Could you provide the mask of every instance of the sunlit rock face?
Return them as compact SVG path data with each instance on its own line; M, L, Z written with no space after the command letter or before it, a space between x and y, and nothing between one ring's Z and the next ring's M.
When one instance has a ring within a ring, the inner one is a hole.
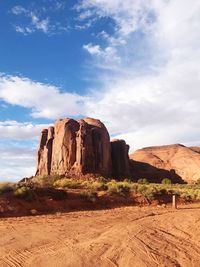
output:
M107 176L112 176L112 171L111 148L109 133L103 123L99 120L88 118L77 120L65 118L65 119L56 121L55 125L47 130L47 129L42 130L38 153L38 159L36 175L49 175L56 174L68 176L91 174Z
M132 169L131 174L138 178L151 178L155 181L159 181L164 178L172 178L173 182L177 182L184 181L190 183L195 183L200 177L200 147L187 147L178 143L173 145L159 146L143 148L138 150L129 156L132 161Z

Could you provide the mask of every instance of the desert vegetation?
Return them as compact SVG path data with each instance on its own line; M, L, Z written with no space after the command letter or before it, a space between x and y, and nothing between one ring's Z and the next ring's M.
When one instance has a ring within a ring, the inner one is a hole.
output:
M70 190L77 189L83 190L83 197L92 194L98 196L98 192L101 191L108 195L119 195L124 196L132 195L136 196L140 195L145 197L150 201L157 198L158 196L167 195L172 195L174 194L186 200L192 200L190 201L200 200L200 183L194 184L172 184L171 180L165 177L160 184L156 183L149 183L147 179L145 178L140 179L136 182L126 179L122 181L111 180L100 177L95 179L87 180L71 178L59 178L59 176L48 176L39 176L35 178L28 183L21 184L7 183L0 183L0 195L7 193L12 193L16 197L28 200L34 199L37 195L38 188L53 188L57 190L62 190L66 191L70 189Z
M167 178L164 178L161 183L149 183L147 179L145 178L140 179L136 182L126 179L122 181L108 180L100 178L96 180L86 180L65 178L56 180L53 184L56 188L69 189L67 188L74 189L86 189L96 191L104 191L110 195L117 194L125 196L129 194L141 195L150 200L154 200L157 196L168 195L172 195L174 194L183 198L187 200L195 201L196 200L200 200L200 184L172 184L171 180Z
M6 216L30 215L73 210L97 209L135 205L165 205L172 202L172 195L176 195L179 203L186 203L200 201L200 184L172 184L168 178L164 178L160 184L156 183L149 183L148 179L144 178L138 180L137 182L126 179L120 181L98 177L86 180L66 177L62 178L58 176L43 176L39 176L17 183L0 183L0 197L1 201L0 210L0 215ZM31 212L34 208L37 212L35 213Z

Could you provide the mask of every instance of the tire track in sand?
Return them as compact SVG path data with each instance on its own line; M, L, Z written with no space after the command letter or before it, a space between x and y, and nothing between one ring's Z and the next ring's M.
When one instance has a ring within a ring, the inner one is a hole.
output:
M52 229L57 229L57 236L50 242L44 243L38 236L38 243L33 247L20 250L14 250L0 258L0 266L5 267L25 267L34 266L41 267L45 266L82 267L91 267L95 266L108 267L141 267L145 266L152 267L164 266L169 267L200 267L200 238L200 222L198 219L200 216L200 210L180 210L176 211L168 210L163 211L141 210L134 214L129 213L135 211L130 209L123 209L113 210L103 214L103 219L101 211L90 213L95 215L89 217L79 211L79 217L70 224L64 216L58 220L62 221L60 230L56 220L52 221ZM66 229L66 235L60 236L60 231ZM37 220L41 220L38 216ZM194 228L196 232L192 230Z

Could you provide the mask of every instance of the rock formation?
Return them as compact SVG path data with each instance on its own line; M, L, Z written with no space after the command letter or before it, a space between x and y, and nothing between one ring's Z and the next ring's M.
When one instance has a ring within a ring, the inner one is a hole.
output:
M78 175L80 176L88 174L108 176L111 177L115 176L118 178L129 173L128 147L124 141L120 140L110 143L109 133L103 123L96 119L86 118L77 121L72 119L65 119L56 121L55 126L42 130L38 154L38 158L36 175L49 175L56 174L66 176L71 176Z
M130 155L130 159L132 159L131 174L136 178L149 178L154 180L159 181L164 178L171 178L175 182L180 182L181 178L184 182L193 183L200 178L200 156L198 148L190 148L179 144L174 145L162 146L149 147L137 150L137 151Z
M113 171L112 172L113 177L117 178L122 177L126 178L130 176L129 163L129 157L128 155L129 147L124 140L120 140L116 139L111 141L111 149L112 167Z
M51 164L52 148L52 144L53 136L51 137L51 131L53 131L53 127L50 127L47 131L47 129L42 130L40 142L38 153L38 165L37 172L38 174L41 173L49 174L50 172ZM52 134L53 135L53 132Z
M200 147L186 147L179 144L164 146L147 147L139 150L128 156L129 147L124 140L114 140L110 142L109 134L106 128L102 122L96 119L88 118L77 120L65 118L65 119L56 121L54 127L42 130L38 152L38 158L36 175L58 175L70 177L79 177L87 175L95 177L99 175L116 179L129 178L136 180L140 178L146 178L153 182L160 182L164 178L169 178L174 182L178 183L183 182L193 183L200 179Z

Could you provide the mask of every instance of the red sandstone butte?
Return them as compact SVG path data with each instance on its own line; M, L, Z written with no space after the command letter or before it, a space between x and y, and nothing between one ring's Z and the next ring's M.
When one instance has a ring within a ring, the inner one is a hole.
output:
M92 175L101 175L106 177L121 178L129 174L129 161L128 154L129 146L122 140L117 140L110 142L110 136L104 124L100 120L88 118L77 120L67 118L56 121L54 127L50 127L47 129L42 130L38 153L37 168L36 175L52 175L56 174L64 176L80 176L89 174Z
M42 130L38 153L37 168L36 175L50 175L55 174L68 176L79 175L79 176L87 174L95 174L112 177L114 173L116 177L129 173L128 154L128 146L124 143L126 142L121 140L111 144L109 134L104 124L99 120L88 118L77 120L67 118L56 121L54 127L49 127L49 129ZM116 159L120 167L118 168L112 159L112 157ZM114 172L112 166L112 161L114 165Z

